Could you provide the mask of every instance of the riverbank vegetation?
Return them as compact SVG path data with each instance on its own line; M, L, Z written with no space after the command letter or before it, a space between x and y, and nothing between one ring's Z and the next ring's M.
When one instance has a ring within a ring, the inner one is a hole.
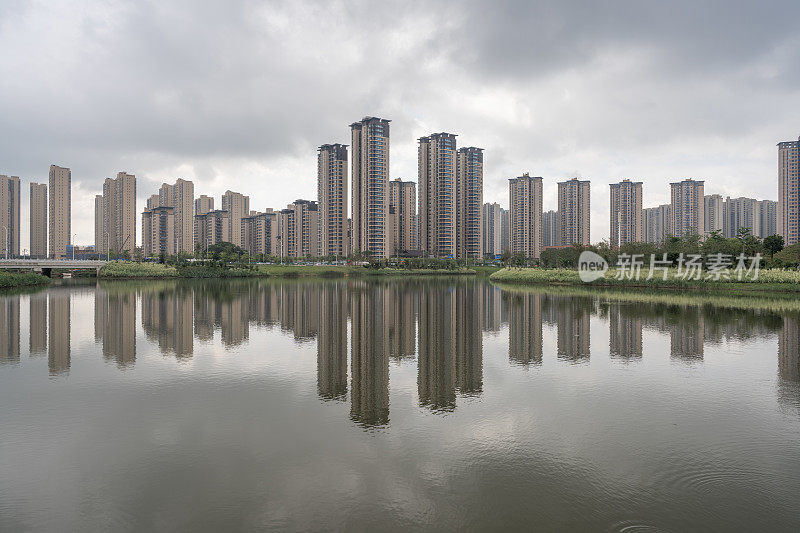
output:
M662 271L655 271L653 277L648 280L649 268L646 264L642 269L638 279L628 279L629 270L624 272L625 276L618 279L618 271L614 268L609 269L603 277L591 282L582 282L576 269L560 268L553 269L508 267L489 276L491 281L500 283L530 285L571 285L611 287L643 287L673 289L700 289L719 290L800 292L800 270L762 269L758 271L758 276L754 278L753 273L741 279L731 271L727 278L713 279L707 271L700 271L701 279L685 279L685 270L682 272L675 268L668 269L665 280Z
M21 287L31 287L47 285L51 282L50 278L36 273L24 272L21 273L13 272L0 271L0 289L5 289Z

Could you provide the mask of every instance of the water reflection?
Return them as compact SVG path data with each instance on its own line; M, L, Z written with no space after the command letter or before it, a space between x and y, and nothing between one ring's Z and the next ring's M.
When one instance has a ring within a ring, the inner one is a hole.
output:
M254 331L278 328L299 344L316 343L316 393L321 400L349 401L351 420L365 426L384 426L390 421L389 360L401 367L416 364L416 392L419 405L435 413L455 410L458 396L480 396L484 388L484 337L498 340L506 330L508 363L533 370L557 360L573 363L588 363L592 354L592 321L604 322L611 361L638 363L649 356L644 348L649 337L658 341L673 362L701 365L708 347L777 338L779 392L783 400L799 406L800 370L800 312L726 308L705 304L646 303L542 289L506 291L482 281L459 279L442 282L353 279L309 282L252 280L187 282L101 283L93 290L94 341L102 346L102 357L123 369L137 364L137 328L140 324L145 341L155 345L162 354L185 360L193 355L197 343L219 342L226 350L247 346ZM29 305L29 355L47 354L50 374L67 374L71 363L71 311L74 289L57 287L35 294L0 296L0 364L17 364L20 359L20 308Z

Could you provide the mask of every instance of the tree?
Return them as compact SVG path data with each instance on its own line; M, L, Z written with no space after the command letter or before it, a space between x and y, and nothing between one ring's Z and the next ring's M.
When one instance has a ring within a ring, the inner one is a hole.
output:
M763 245L765 249L770 255L770 259L772 259L775 253L781 251L784 247L784 240L782 236L774 234L769 236L765 237L763 241Z

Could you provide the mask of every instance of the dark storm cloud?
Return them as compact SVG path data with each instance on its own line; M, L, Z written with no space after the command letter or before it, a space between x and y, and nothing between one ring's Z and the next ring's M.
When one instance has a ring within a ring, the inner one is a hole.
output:
M278 207L296 198L315 196L315 148L324 142L349 142L348 124L369 113L392 119L392 174L401 178L416 178L415 138L433 131L454 131L462 144L486 148L486 199L507 204L507 178L528 171L546 176L545 208L553 207L555 181L576 173L593 180L593 240L605 236L608 182L631 176L645 181L645 205L666 200L666 182L688 175L704 178L714 192L774 198L774 143L799 133L800 32L796 25L800 8L798 3L664 2L229 2L5 2L0 5L0 88L0 172L41 180L51 162L71 166L83 198L75 216L80 240L91 240L91 197L103 178L125 169L139 176L139 198L146 198L160 182L180 176L196 180L196 192L217 195L229 187L251 194L255 208Z

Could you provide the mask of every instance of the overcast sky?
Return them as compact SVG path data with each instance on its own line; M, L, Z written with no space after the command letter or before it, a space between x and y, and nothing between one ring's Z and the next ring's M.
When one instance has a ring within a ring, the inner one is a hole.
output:
M556 182L575 175L592 181L592 242L608 237L608 183L627 178L643 181L645 207L668 202L668 183L687 177L706 180L706 193L776 199L776 143L800 136L800 2L444 2L315 2L191 1L79 2L0 0L0 173L22 177L22 248L28 247L28 181L46 181L50 163L72 168L73 228L78 244L93 244L93 196L101 191L102 180L124 170L137 175L138 211L160 184L180 177L195 181L195 194L221 195L227 188L251 195L251 209L281 208L296 198L316 198L316 148L322 143L350 143L349 124L367 115L391 119L391 177L417 180L416 138L438 131L457 133L459 145L485 148L485 200L508 205L507 179L526 172L544 177L544 210L556 208Z

